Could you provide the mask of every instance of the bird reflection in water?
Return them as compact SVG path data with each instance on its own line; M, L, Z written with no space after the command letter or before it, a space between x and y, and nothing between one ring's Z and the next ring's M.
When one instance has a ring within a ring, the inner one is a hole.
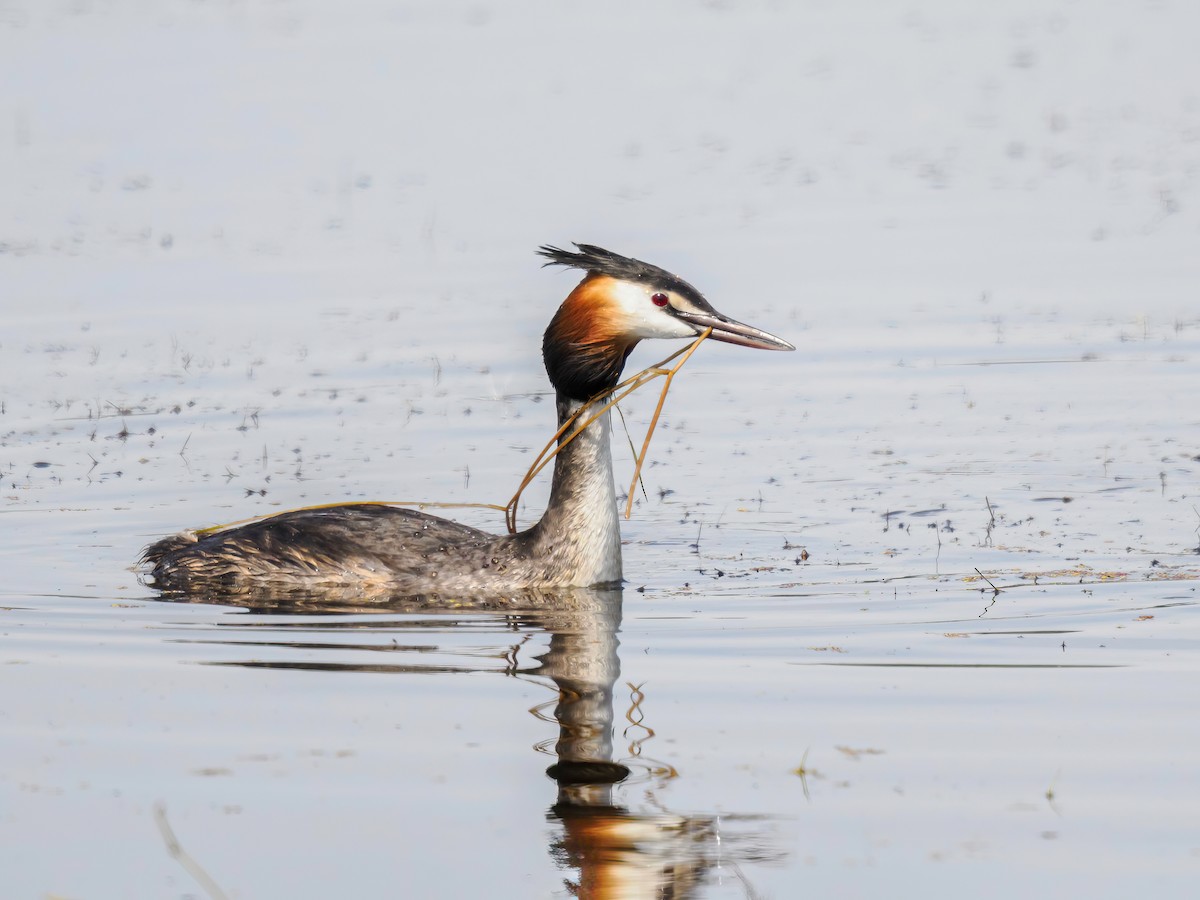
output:
M641 744L653 733L637 719L644 694L635 688L627 718L637 728L625 762L614 759L614 691L620 672L618 633L622 614L622 592L618 589L575 589L554 591L526 590L502 595L465 597L403 597L357 605L352 597L326 593L226 597L171 595L172 601L234 603L255 612L316 613L351 612L501 614L509 626L527 635L542 631L549 635L549 649L528 666L521 663L517 646L504 651L508 662L501 670L473 659L455 666L381 663L316 662L283 658L224 661L221 665L401 673L500 672L506 675L549 680L556 690L556 699L532 711L557 723L558 735L553 744L556 761L545 770L557 785L557 795L546 816L562 828L551 840L550 853L557 864L568 872L564 885L571 895L592 900L627 898L695 897L704 885L716 879L741 882L746 896L755 896L740 863L778 860L782 855L766 839L767 824L761 817L678 814L662 809L636 813L614 796L646 784L647 793L676 774L672 768L641 759ZM354 644L287 641L218 641L223 645L346 651ZM410 647L390 643L369 648L409 654L452 651L424 644ZM354 627L369 634L373 624L356 619ZM387 630L393 636L398 622L388 618ZM306 634L312 634L312 620L305 623Z
M663 810L656 814L635 813L614 801L614 787L629 777L654 780L675 775L671 767L650 768L634 757L634 769L614 760L614 690L620 670L618 632L621 614L620 591L592 592L601 595L597 608L541 623L550 634L550 650L539 658L541 665L530 673L551 678L559 694L553 710L560 732L554 748L558 761L546 771L558 784L558 797L548 816L562 825L562 835L551 847L559 866L575 870L578 880L567 885L575 896L596 898L690 897L722 863L719 854L732 852L721 843L720 821L713 815L679 815ZM743 877L734 858L724 861L727 877ZM639 710L643 694L635 687L630 711ZM631 749L638 753L643 738L635 739Z

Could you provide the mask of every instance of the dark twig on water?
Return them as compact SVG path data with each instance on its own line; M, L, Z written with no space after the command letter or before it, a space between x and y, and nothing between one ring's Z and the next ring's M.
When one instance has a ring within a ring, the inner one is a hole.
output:
M976 567L975 570L983 580L987 582L992 589L994 594L998 595L1001 591L1001 589L997 587Z
M937 552L935 556L935 574L939 574L940 555L942 548L942 541L940 535L940 530L935 524L934 526L935 530L935 535L937 539Z

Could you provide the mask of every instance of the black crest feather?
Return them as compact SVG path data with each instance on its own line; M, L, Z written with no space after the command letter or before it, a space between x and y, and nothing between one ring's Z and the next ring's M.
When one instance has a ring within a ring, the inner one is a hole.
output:
M592 274L606 275L624 280L642 283L672 291L704 303L704 299L698 290L678 276L659 267L641 260L624 256L592 244L573 243L579 252L572 252L550 245L542 245L537 252L548 260L543 266L556 265L584 270Z

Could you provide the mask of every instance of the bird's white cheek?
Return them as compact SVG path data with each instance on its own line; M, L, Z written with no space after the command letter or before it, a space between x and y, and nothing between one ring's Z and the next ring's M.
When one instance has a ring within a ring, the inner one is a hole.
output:
M654 313L644 314L640 317L633 330L639 338L676 338L695 337L697 333L693 327L665 312L659 312L656 307Z
M697 333L695 329L663 309L654 305L650 298L650 292L638 285L625 283L618 286L616 296L623 320L623 331L628 335L641 339L694 337Z

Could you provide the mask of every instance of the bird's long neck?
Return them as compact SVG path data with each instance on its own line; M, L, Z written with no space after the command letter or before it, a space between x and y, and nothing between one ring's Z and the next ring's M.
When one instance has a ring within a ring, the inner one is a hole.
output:
M533 530L539 553L565 570L571 584L588 585L619 582L622 577L620 537L612 467L610 414L606 412L581 431L579 427L590 416L587 412L560 440L561 446L572 433L573 438L561 448L555 459L550 499L544 516ZM557 397L558 420L561 427L583 404L559 393Z

